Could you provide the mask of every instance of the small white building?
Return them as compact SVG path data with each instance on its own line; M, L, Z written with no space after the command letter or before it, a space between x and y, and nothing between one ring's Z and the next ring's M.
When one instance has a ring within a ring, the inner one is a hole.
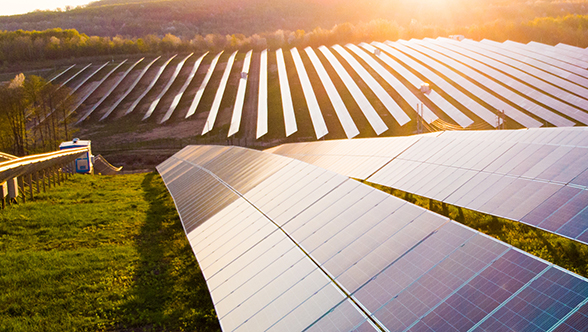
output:
M89 151L81 157L75 160L75 172L85 174L89 173L92 174L93 172L93 156L91 152L91 141L87 140L80 140L79 138L75 138L71 141L60 143L59 149L61 150L74 148L87 147Z

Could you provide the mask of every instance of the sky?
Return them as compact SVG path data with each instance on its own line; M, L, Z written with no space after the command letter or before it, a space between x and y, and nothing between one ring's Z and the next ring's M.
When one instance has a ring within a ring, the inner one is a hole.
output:
M93 1L91 0L1 0L2 4L0 6L0 16L12 15L28 13L33 11L37 9L44 10L54 10L58 8L62 8L63 9L67 6L75 7L80 5L84 5Z

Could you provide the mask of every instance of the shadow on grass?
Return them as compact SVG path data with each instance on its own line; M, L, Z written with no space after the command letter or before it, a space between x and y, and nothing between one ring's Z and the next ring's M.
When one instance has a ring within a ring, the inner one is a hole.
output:
M221 331L206 284L184 232L172 200L160 177L155 173L148 173L141 184L145 199L149 205L145 221L135 242L140 257L134 271L133 284L127 302L120 307L122 315L118 331Z

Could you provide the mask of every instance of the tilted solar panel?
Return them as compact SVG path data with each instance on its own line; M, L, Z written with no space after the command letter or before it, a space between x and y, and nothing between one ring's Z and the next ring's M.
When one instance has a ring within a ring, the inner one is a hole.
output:
M305 51L317 73L338 118L346 134L347 138L352 138L358 135L359 131L352 118L345 104L323 65L313 49L310 47L306 47Z
M519 330L523 328L552 329L564 326L576 326L584 316L588 293L586 280L441 216L338 174L306 163L276 155L237 147L205 146L189 146L159 165L158 169L173 197L189 241L205 276L223 331L384 331L401 330L464 331L499 326L506 330Z
M319 49L339 76L364 115L377 135L379 135L389 129L356 83L339 61L327 47L321 46Z
M233 65L238 51L234 51L231 55L227 61L227 64L224 71L222 76L221 81L217 90L204 127L202 133L204 135L212 130L216 121L217 116L222 102L223 97L225 93L228 82Z
M360 46L371 53L377 54L376 56L416 88L420 89L422 83L426 83L399 63L391 58L391 57L380 51L370 44L361 43ZM450 102L433 89L427 94L422 94L433 102L460 126L465 128L472 124L475 122L465 115ZM425 107L423 110L423 117L428 124L438 119L437 116ZM418 105L418 100L415 104L414 99L412 104ZM411 98L404 98L409 102ZM387 45L380 44L385 47ZM426 76L426 73L422 73Z
M291 94L288 77L283 51L281 48L276 51L276 58L278 73L282 105L285 127L285 133L287 137L293 134L298 131L292 97Z
M347 175L469 209L525 223L588 244L588 130L584 128L539 128L535 129L512 131L498 131L446 132L430 135L413 137L411 142L407 138L365 139L354 142L339 141L283 145L269 151L308 162ZM395 153L385 154L371 148L376 146ZM361 168L347 168L349 164L361 165Z
M456 62L447 56L443 56L442 48L438 48L428 43L417 40L412 40L409 42L400 42L405 46L402 50L430 66L455 82L463 88L499 111L504 111L506 115L527 128L536 127L540 127L542 123L525 114L502 100L492 93L488 92L464 77L469 76L483 86L490 88L498 94L509 99L517 99L517 94L471 69ZM552 123L564 126L573 126L574 122L568 120L549 111L545 110L546 117L550 119ZM448 68L453 65L457 72ZM480 64L473 67L479 70ZM528 104L530 104L528 100L521 98ZM526 105L519 100L519 104ZM485 119L489 119L487 114Z
M328 134L328 129L325 122L317 99L313 89L312 84L309 78L305 67L297 48L292 48L291 53L297 73L299 78L310 116L317 139L321 138Z
M588 106L586 106L586 89L580 88L579 90L569 87L571 84L554 76L526 65L500 54L492 52L488 52L474 43L466 42L462 43L446 38L438 38L437 40L455 45L473 52L468 54L472 55L477 53L481 55L475 58L479 61L484 62L507 73L532 86L548 93L581 109L588 110ZM565 90L566 88L575 93L575 95Z

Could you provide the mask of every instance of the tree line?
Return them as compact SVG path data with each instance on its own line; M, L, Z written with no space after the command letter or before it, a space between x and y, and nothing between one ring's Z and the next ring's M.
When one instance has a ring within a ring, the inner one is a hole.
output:
M0 86L0 151L19 156L57 150L60 143L66 140L70 140L73 132L67 116L72 109L76 98L68 87L60 87L47 82L41 77L33 75L26 77L21 73L9 82Z
M328 45L389 40L447 36L453 34L462 34L469 38L478 40L486 38L501 42L508 39L524 43L536 41L554 45L561 42L581 47L588 47L588 15L568 15L564 17L539 18L519 23L499 20L484 24L458 28L444 28L413 21L406 26L402 26L393 21L379 19L364 23L353 24L349 23L339 24L330 29L316 28L311 31L297 30L279 30L269 33L255 34L248 36L241 34L222 35L218 34L195 35L190 38L182 38L170 33L163 36L149 35L140 38L87 36L75 30L51 29L43 31L8 31L0 32L0 61L4 66L25 61L56 60L66 58L105 55L109 56L123 54L183 52L190 51L255 50Z

